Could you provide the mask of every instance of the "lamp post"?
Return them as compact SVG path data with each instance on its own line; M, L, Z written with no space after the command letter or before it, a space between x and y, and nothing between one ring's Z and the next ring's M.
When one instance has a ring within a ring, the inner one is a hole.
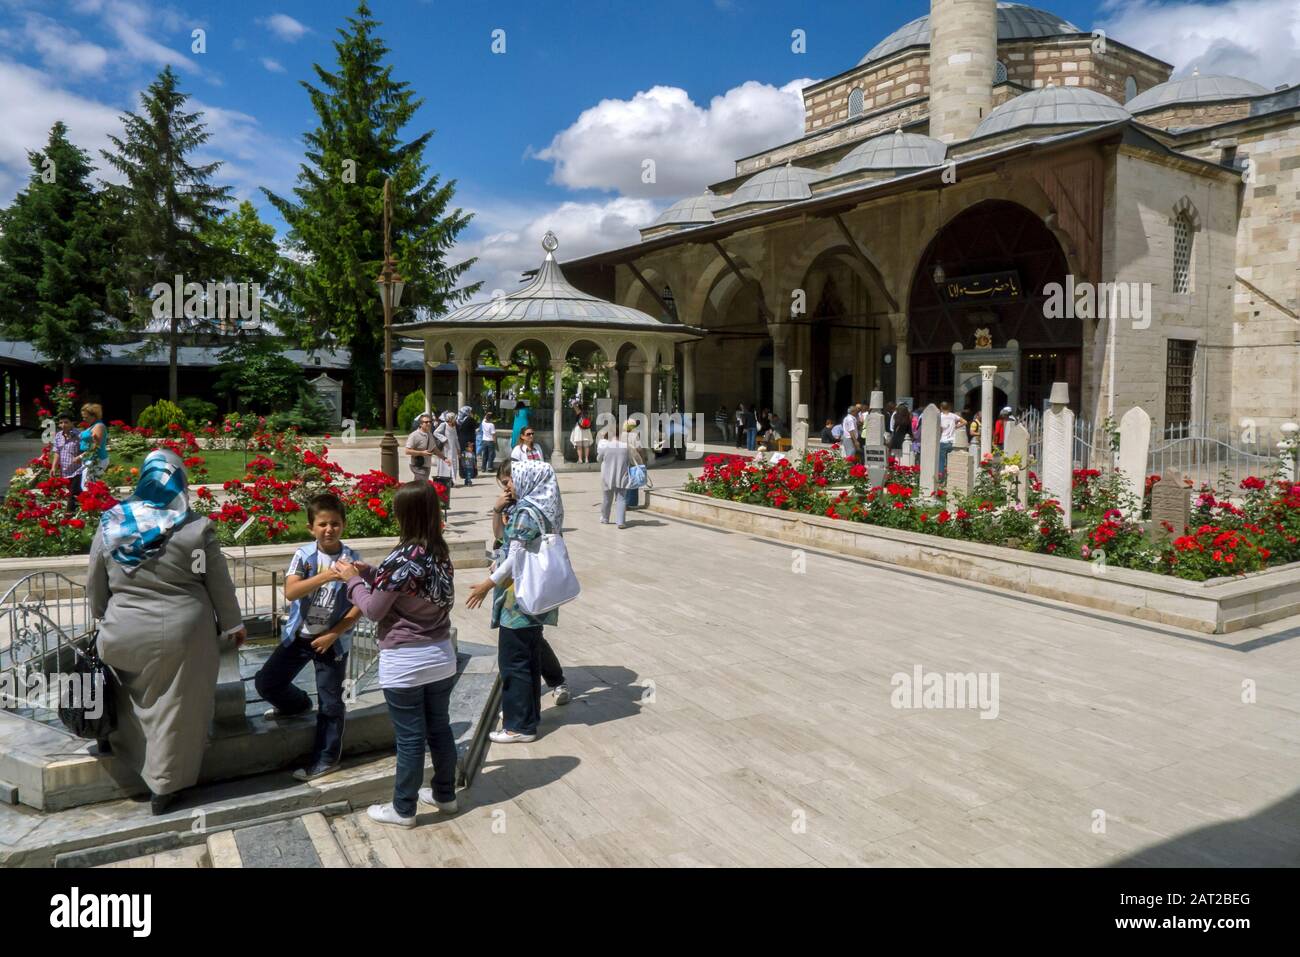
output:
M391 212L390 179L386 179L384 186L384 262L377 282L384 313L385 391L385 433L381 442L381 470L392 479L398 479L397 442L393 432L392 336L391 332L392 314L400 305L404 282L397 270L391 249Z

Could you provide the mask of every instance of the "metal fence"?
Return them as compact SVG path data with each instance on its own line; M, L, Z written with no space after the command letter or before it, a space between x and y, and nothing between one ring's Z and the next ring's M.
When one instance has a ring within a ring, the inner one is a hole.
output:
M40 720L54 716L43 702L32 702L26 698L32 686L30 675L53 675L71 667L75 646L84 643L93 626L85 586L57 572L42 571L28 575L11 586L0 598L0 689L1 705L10 712Z
M1075 417L1072 457L1074 468L1090 468L1101 469L1114 465L1114 455L1109 434L1096 428L1089 420ZM1021 421L1029 433L1029 453L1032 467L1041 467L1043 437L1042 414L1039 410L1031 409L1023 417Z

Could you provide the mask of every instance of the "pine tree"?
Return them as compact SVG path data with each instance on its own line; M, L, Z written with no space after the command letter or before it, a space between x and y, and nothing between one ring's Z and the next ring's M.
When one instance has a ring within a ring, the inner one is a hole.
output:
M422 153L433 131L403 142L402 131L422 104L407 84L393 79L391 66L384 63L389 48L374 34L378 25L364 0L334 43L338 64L333 72L315 64L319 86L304 82L319 121L316 129L306 134L307 152L294 191L296 201L265 192L290 227L287 242L298 258L288 293L296 315L284 324L308 347L339 344L351 349L356 414L366 423L376 420L382 391L383 314L376 284L383 260L383 183L392 178L394 255L406 284L402 307L423 306L438 314L470 297L481 284L456 287L473 260L448 265L445 260L458 234L472 218L458 208L448 212L456 181L440 183L438 175L428 176Z
M141 111L122 115L124 138L109 137L115 152L103 151L104 158L126 178L126 185L112 190L122 209L124 234L121 246L123 279L131 294L132 310L138 320L147 321L151 310L149 294L155 282L171 283L177 274L186 282L206 283L223 275L224 258L204 238L230 198L230 188L211 184L220 162L194 166L187 157L210 139L200 112L185 112L188 95L177 89L177 76L168 65L141 96ZM182 309L174 302L170 318L169 398L177 401L177 359Z
M51 129L45 150L28 152L32 173L27 188L19 193L7 209L0 211L0 325L7 336L32 343L50 362L58 364L65 379L71 375L72 366L80 357L98 355L112 334L107 318L113 302L113 218L105 214L103 198L90 181L92 169L87 153L68 141L66 125L58 121Z
M284 267L276 239L275 228L261 219L252 203L244 199L236 209L213 221L202 237L215 254L225 259L216 277L224 281L258 284L262 293L261 309L263 321L275 322L278 281Z

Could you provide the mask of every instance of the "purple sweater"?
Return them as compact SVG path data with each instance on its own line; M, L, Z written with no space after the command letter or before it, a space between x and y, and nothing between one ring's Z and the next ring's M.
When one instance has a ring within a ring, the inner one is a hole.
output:
M347 597L368 618L378 622L378 645L380 649L391 649L399 645L426 644L450 640L450 611L420 597L388 591L375 590L371 584L375 573L372 567L367 566L360 574L347 583Z

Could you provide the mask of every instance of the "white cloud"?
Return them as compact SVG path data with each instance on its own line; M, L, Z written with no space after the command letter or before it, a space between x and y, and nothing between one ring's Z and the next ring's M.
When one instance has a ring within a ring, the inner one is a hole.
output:
M130 0L108 0L96 10L101 14L104 23L121 45L122 51L134 61L160 67L170 65L198 73L202 72L196 62L188 56L157 41L152 35L158 31L160 17L168 30L175 30L182 26L176 15L169 11L160 12Z
M308 32L309 28L292 17L281 13L276 13L269 17L259 21L281 39L290 42L295 42Z
M40 149L47 143L49 130L58 119L68 126L70 140L91 153L93 166L104 166L97 150L107 146L109 133L120 134L119 110L59 88L49 75L32 67L0 60L0 116L4 116L4 133L0 137L0 205L7 204L18 189L25 183L30 172L26 151Z
M1216 4L1188 2L1157 3L1152 0L1112 0L1104 5L1098 24L1113 38L1173 64L1176 75L1188 75L1195 67L1203 74L1226 74L1242 77L1269 87L1300 82L1300 4L1293 0L1232 0Z
M263 57L260 62L266 70L275 73L284 73L285 69L279 61L273 58L267 57Z
M639 197L672 197L701 192L707 184L733 176L735 159L802 136L804 113L800 90L812 80L798 79L779 88L750 80L712 99L706 108L695 103L684 89L660 85L637 93L629 100L607 99L584 111L571 126L557 134L537 158L554 163L553 182L571 188L596 188ZM647 160L653 160L655 183L642 182Z
M109 61L109 51L99 45L81 40L76 31L40 14L30 13L25 16L21 41L38 53L45 65L57 71L85 75L96 75L102 72ZM11 45L20 42L14 37L8 38Z
M563 261L638 242L638 228L646 225L658 215L663 206L642 198L620 197L598 202L565 202L549 207L488 203L477 205L462 194L461 201L476 215L468 231L469 237L458 243L448 258L454 262L477 256L478 260L467 281L483 280L484 288L476 298L487 299L497 288L508 294L520 288L521 272L538 267L545 256L539 242L547 230L554 232L561 243L556 257Z

